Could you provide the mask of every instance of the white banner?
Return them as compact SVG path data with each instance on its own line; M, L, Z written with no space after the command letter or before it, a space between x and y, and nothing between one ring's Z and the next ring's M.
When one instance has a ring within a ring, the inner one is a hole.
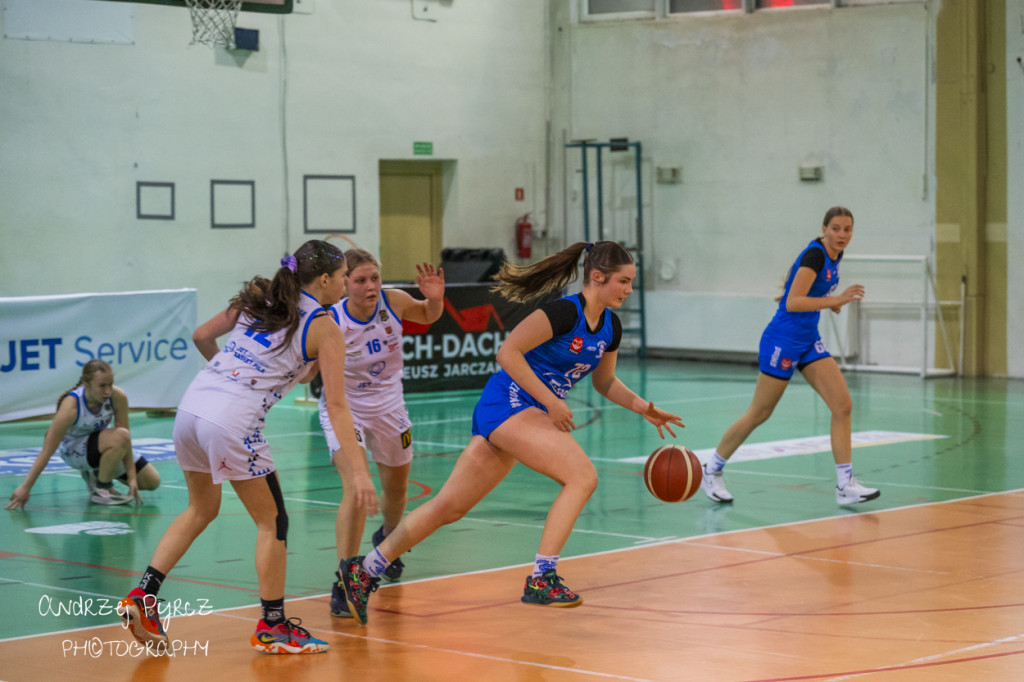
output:
M202 358L191 342L191 335L196 325L196 289L158 291L0 298L0 421L4 421L54 413L58 397L79 381L82 365L96 357L110 364L114 372L114 383L126 391L130 408L174 408L202 364Z

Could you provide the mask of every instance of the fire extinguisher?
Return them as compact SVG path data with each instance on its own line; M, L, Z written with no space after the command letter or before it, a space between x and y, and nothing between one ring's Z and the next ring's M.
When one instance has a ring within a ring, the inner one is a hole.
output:
M518 257L523 258L530 258L532 254L532 224L529 218L529 212L519 218L516 222L516 242Z

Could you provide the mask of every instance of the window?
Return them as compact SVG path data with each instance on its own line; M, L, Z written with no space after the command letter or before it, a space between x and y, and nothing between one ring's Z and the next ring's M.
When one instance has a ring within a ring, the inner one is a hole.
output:
M744 0L668 0L668 14L696 12L713 11L743 10Z
M755 7L757 9L784 8L809 5L832 5L831 0L756 0Z

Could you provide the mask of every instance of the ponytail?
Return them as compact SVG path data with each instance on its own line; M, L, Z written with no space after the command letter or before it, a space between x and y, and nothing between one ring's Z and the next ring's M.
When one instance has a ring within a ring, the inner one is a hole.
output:
M494 278L498 283L491 290L514 302L527 302L551 292L560 291L578 278L578 264L580 256L584 254L583 269L584 282L588 282L592 271L596 270L607 275L634 261L628 251L619 243L610 241L601 241L596 243L578 242L557 253L529 266L517 266L506 261Z

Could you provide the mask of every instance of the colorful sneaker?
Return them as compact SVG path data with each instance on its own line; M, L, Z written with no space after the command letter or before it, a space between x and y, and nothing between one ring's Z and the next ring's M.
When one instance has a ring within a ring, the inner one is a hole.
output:
M713 473L708 471L705 466L703 474L701 485L707 496L712 500L719 503L731 503L734 499L724 486L723 475L721 471Z
M330 612L331 616L341 618L353 618L347 603L343 579L339 570L335 574L337 579L332 585L330 604Z
M102 505L121 505L126 504L132 501L131 497L117 492L112 489L97 488L90 493L90 502Z
M400 579L404 568L404 564L400 558L396 558L384 571L384 576L390 583ZM384 540L383 525L372 535L372 543L375 548Z
M143 644L149 642L166 645L168 639L159 620L159 602L164 601L147 593L137 587L118 603L117 612L126 626L136 639Z
M842 506L859 503L875 499L880 496L880 490L867 487L859 484L855 477L851 477L846 486L841 489L836 487L836 496L837 504Z
M299 654L318 653L327 651L330 646L328 642L315 638L304 628L300 626L301 618L291 618L270 628L262 619L258 623L256 631L251 638L251 646L262 653L271 654Z
M339 578L343 581L349 612L360 625L367 623L367 605L370 594L378 589L380 579L372 576L363 568L362 563L364 556L358 556L344 561L340 568L343 573Z
M574 607L583 603L581 597L565 586L561 577L557 575L554 569L550 569L538 577L528 576L525 584L524 593L521 599L522 603L545 606L566 607Z

